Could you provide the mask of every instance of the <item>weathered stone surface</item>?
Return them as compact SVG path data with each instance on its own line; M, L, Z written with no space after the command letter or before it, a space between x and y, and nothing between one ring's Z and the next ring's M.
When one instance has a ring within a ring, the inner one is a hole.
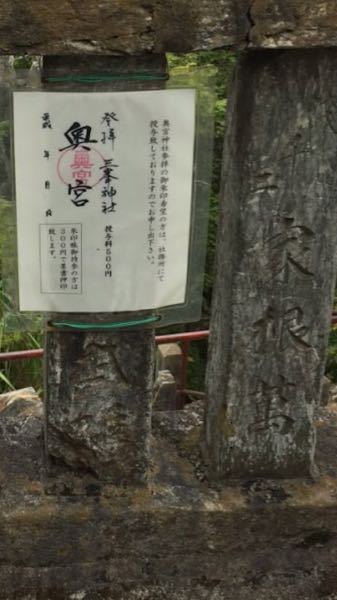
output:
M246 10L248 4L247 0L199 0L192 2L185 0L173 0L169 2L163 0L155 3L153 25L155 40L154 47L156 51L167 52L167 51L184 52L199 49L205 50L240 43L245 39L249 26Z
M0 598L8 600L299 600L332 599L337 591L335 560L337 532L337 492L336 467L337 414L321 408L318 431L318 460L322 477L315 482L298 480L279 482L252 479L217 490L208 488L194 477L188 461L178 457L174 433L168 438L171 429L177 428L176 439L183 443L183 431L189 432L197 423L198 408L178 411L186 415L166 429L162 424L160 433L154 427L153 460L153 475L148 489L124 489L102 484L96 479L82 496L45 496L41 472L42 425L39 401L23 400L19 393L17 401L10 403L17 419L15 440L13 436L13 421L0 411L1 440L0 467L1 486L0 503ZM25 426L30 417L37 423L34 432ZM79 479L90 481L90 476L82 473ZM40 447L40 460L36 451Z
M47 418L47 449L52 456L63 460L67 465L90 469L101 478L119 483L146 482L149 457L149 444L154 362L154 338L152 329L147 331L122 333L100 332L56 332L48 333L46 349L47 363L47 392L46 396Z
M322 388L320 402L321 405L325 406L330 402L332 401L332 383L328 377L324 376L323 379L322 384Z
M274 48L278 47L289 48L308 48L318 46L337 46L337 3L333 0L252 0L249 14L252 26L249 33L250 45L254 47Z
M176 382L172 374L169 370L160 370L158 372L154 388L154 406L155 410L175 410L177 407L177 387Z
M144 52L182 52L200 49L211 49L225 46L252 47L309 47L337 45L337 13L335 0L195 0L191 2L184 0L150 0L141 4L136 0L103 0L98 3L93 0L88 0L80 6L73 0L60 0L56 3L51 0L0 0L0 54L104 54L119 53L138 54Z
M152 418L152 425L153 433L156 439L160 439L162 444L164 439L169 446L170 450L165 453L171 456L173 447L177 456L187 459L193 470L194 476L200 481L204 481L206 477L205 468L201 450L203 428L205 407L203 401L196 401L187 404L183 410L169 411L157 411L155 406ZM167 468L167 458L162 467L161 474L162 480L164 468ZM160 463L158 457L156 462Z
M3 490L11 486L14 480L18 486L18 478L25 482L26 491L30 490L30 482L34 479L42 480L43 448L42 422L43 418L43 404L32 388L20 390L0 395L0 499L3 495ZM21 493L25 493L24 488Z
M244 37L247 26L247 19L236 15L233 0L200 0L192 3L185 0L174 0L170 2L154 0L142 3L135 0L103 0L98 3L94 0L88 0L80 5L75 0L60 0L56 3L51 0L15 0L0 0L0 53L62 54L110 54L115 52L139 54L143 52L185 51L200 48L208 49L235 43L236 39Z
M157 366L158 370L169 370L174 377L177 384L180 382L182 363L182 350L179 344L175 343L168 343L166 344L159 344L157 351Z
M169 441L176 449L180 455L188 458L192 464L194 462L191 454L200 453L200 447L202 428L204 420L204 401L196 401L186 405L184 409L174 411L170 410L166 411L157 410L155 405L152 418L152 426L154 434L162 437Z
M337 211L335 196L337 186L336 69L337 52L333 50L284 52L266 51L244 56L239 62L229 110L223 174L223 203L219 233L208 373L208 405L206 431L208 455L214 476L221 478L230 475L290 476L310 472L313 466L315 439L313 416L315 403L319 402L329 330L336 273Z

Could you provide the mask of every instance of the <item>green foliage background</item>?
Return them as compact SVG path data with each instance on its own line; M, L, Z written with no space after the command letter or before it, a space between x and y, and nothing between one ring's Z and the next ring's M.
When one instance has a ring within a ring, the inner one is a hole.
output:
M208 327L211 302L211 295L213 276L213 267L218 207L219 183L220 178L222 145L225 117L227 91L231 73L235 60L235 54L223 51L214 51L180 55L168 55L169 68L177 67L188 70L197 67L212 68L216 73L215 131L214 152L214 165L212 187L212 193L210 203L210 215L204 297L204 304L202 322L188 328L198 329ZM4 311L12 311L12 315L15 320L15 310L12 306L12 300L4 289L1 261L8 239L4 240L4 232L10 228L13 206L11 201L10 180L8 107L2 100L2 94L0 88L0 217L2 225L0 229L0 352L37 347L42 343L42 330L28 332L24 331L8 331L5 326ZM41 362L37 360L0 364L0 393L9 389L28 386L33 386L37 389L41 389L42 383ZM203 389L203 384L207 350L207 343L200 342L191 345L191 351L189 375L189 385L196 389ZM25 57L15 57L15 69L29 68L30 61ZM182 330L187 329L183 325ZM7 255L5 261L9 260Z
M209 327L209 322L213 281L213 269L215 252L223 139L227 101L227 93L236 56L233 52L220 51L202 52L180 55L168 55L169 67L189 70L198 67L215 69L216 98L214 107L215 121L215 129L212 191L210 200L208 242L205 276L202 319L200 323L186 326L176 327L170 330L176 331L204 329ZM35 331L8 331L5 324L4 311L11 312L14 320L17 316L12 304L12 299L4 289L3 260L14 262L14 255L9 257L3 252L8 242L8 233L11 229L13 213L10 185L11 178L9 153L9 106L0 87L0 252L0 352L38 347L42 345L42 330L37 327ZM0 363L0 393L9 389L32 386L39 391L42 386L42 372L41 361L34 360L15 363ZM191 344L188 388L203 390L207 351L207 342L196 342ZM331 332L326 373L337 383L337 326ZM25 57L15 57L15 68L27 68L31 62Z
M11 183L10 149L9 110L8 94L6 88L0 86L0 352L38 348L42 343L42 332L40 327L35 331L20 331L18 324L23 320L13 305L13 298L4 282L5 272L15 274L15 244L13 239L14 207L12 200ZM0 363L0 393L13 389L32 386L38 391L42 388L42 370L41 361L33 360L16 362ZM25 57L16 57L14 64L15 68L21 69L30 67L30 59ZM10 317L12 324L18 327L12 330L8 329L8 319L5 320L5 315Z
M183 326L181 330L189 330L208 329L211 309L211 301L214 273L213 274L217 228L220 184L222 153L228 89L236 59L236 53L223 50L202 52L181 55L168 55L169 66L173 68L177 67L186 69L201 68L210 68L215 71L215 98L214 113L215 121L212 187L209 210L209 220L207 254L205 269L202 320L198 323ZM190 389L203 390L207 357L207 340L191 343L190 349L188 386ZM179 330L176 326L175 331Z

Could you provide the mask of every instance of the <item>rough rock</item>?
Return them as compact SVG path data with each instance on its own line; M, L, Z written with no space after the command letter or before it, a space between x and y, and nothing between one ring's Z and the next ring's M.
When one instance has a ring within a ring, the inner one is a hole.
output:
M18 473L22 480L23 488L21 493L25 493L23 486L27 485L26 491L30 489L29 481L35 477L41 480L43 464L43 434L42 430L43 414L43 405L33 388L27 388L20 390L0 395L0 493L2 498L4 489L11 486L13 481L17 481Z
M202 400L189 403L183 410L169 411L158 411L155 405L152 417L152 425L154 432L168 440L178 451L183 456L191 458L189 450L195 451L199 446L201 442L201 436L204 419L204 413L205 409L204 402Z
M195 478L188 460L178 456L175 440L182 440L184 428L187 432L195 428L201 406L184 410L184 427L178 419L176 439L166 427L154 427L153 456L153 474L148 489L115 487L96 480L96 489L92 480L83 495L46 495L38 449L42 452L41 402L22 399L20 392L15 400L6 398L6 406L11 406L12 417L4 409L0 413L2 447L0 456L1 482L0 507L0 598L6 600L249 600L307 600L332 599L337 592L337 579L335 573L335 556L337 533L337 465L336 461L337 413L321 407L318 422L318 463L321 469L320 478L315 481L304 479L280 481L249 479L244 482L233 482L219 490L209 487ZM92 476L81 473L78 477L84 485ZM26 425L31 418L37 425L33 430ZM18 423L13 438L13 417ZM325 464L330 454L331 465Z
M252 0L249 13L251 24L249 38L251 47L278 48L310 48L320 46L337 46L337 5L335 0Z
M322 390L320 402L321 405L325 406L331 402L332 400L332 395L333 387L332 383L328 377L324 376L323 379L322 386Z
M153 387L154 357L154 335L152 330L137 332L118 333L104 332L53 332L48 334L46 347L47 361L46 395L47 417L46 439L48 451L52 457L59 459L70 467L89 469L107 481L135 483L146 482L148 476L150 421Z

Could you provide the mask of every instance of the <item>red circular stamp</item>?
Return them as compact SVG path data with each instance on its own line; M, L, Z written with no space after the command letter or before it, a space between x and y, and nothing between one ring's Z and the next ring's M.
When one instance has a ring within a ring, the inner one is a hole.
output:
M64 150L60 156L57 165L57 173L60 180L67 185L76 185L79 181L83 185L92 188L96 186L104 177L104 170L106 161L103 155L97 150L93 148L89 150L81 146Z

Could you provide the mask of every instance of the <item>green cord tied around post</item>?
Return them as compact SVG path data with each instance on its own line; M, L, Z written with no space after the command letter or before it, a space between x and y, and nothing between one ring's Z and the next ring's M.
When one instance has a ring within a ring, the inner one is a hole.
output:
M139 326L146 325L159 321L161 317L156 315L145 318L131 321L108 323L80 323L56 321L57 322L51 321L50 324L51 326L57 328L68 328L78 330L88 331L93 330L114 330L127 328L135 326Z
M168 75L154 74L143 72L137 73L104 74L70 75L44 77L44 81L50 83L83 83L87 84L94 83L92 84L105 82L138 80L143 81L151 81L168 80Z

